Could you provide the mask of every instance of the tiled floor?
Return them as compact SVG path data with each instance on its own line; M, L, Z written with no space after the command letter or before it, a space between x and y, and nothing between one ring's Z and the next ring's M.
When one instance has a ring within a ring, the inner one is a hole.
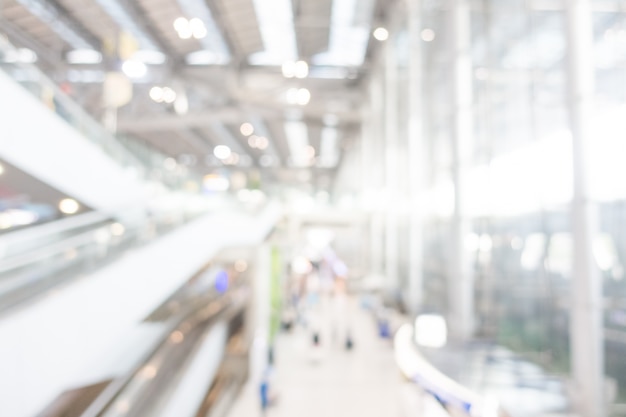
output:
M333 340L332 324L336 322L331 309L326 309L326 314L321 314L318 321L322 329L319 347L314 347L310 330L298 325L291 333L283 333L277 339L275 353L275 366L270 378L272 395L276 397L275 402L267 411L266 417L342 417L357 416L361 417L432 416L443 415L431 398L422 395L416 387L403 379L394 361L391 339L380 339L371 313L361 309L353 299L350 316L354 342L354 349L347 351L342 340ZM252 377L229 412L229 417L253 417L262 415L259 408L259 381Z

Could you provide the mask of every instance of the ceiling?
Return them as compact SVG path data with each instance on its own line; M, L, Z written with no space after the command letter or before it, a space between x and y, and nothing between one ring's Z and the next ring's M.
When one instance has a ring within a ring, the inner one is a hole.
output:
M262 172L264 179L284 184L305 182L316 187L330 187L347 144L359 134L361 114L360 104L365 100L364 80L377 43L370 33L384 18L383 0L1 0L0 5L0 30L12 44L35 52L37 65L95 117L102 121L109 115L107 125L119 134L136 138L201 174L209 173L221 167ZM107 93L119 91L120 86L107 91L110 72L125 72L132 81L132 99L115 109ZM308 74L301 79L282 66L299 60L308 63ZM226 145L232 153L217 156L213 153L218 145ZM248 122L254 130L252 136L241 124ZM110 115L116 116L112 125Z

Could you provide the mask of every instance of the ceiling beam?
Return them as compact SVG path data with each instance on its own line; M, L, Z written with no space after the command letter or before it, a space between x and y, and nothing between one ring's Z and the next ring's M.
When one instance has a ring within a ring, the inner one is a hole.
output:
M185 115L178 115L172 114L147 117L142 118L122 119L118 120L118 132L140 132L178 130L196 127L207 127L216 122L228 124L238 124L245 120L245 116L239 108L226 106L220 109L203 111ZM360 124L362 116L359 108L338 114L339 120L338 128ZM266 120L282 122L287 119L282 108L255 108L255 113ZM321 120L328 111L323 109L303 112L303 120Z

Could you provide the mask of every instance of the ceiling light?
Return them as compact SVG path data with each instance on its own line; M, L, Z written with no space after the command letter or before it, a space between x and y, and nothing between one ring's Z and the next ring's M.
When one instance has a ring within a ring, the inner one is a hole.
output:
M257 146L257 142L258 136L254 135L251 135L248 139L248 143L251 148L256 148Z
M183 17L179 17L174 21L173 25L176 31L179 32L186 30L189 26L189 23L187 19Z
M78 49L70 51L66 54L66 59L69 64L97 64L102 62L102 54L98 51L91 49Z
M288 104L292 104L305 105L309 103L311 95L308 89L304 88L296 89L298 88L291 88L286 91L286 100Z
M113 236L122 236L125 232L125 227L120 223L116 222L110 225L110 231Z
M193 18L189 21L189 25L191 29L194 38L199 39L205 38L207 34L207 30L203 22L198 18Z
M79 204L76 200L70 198L66 198L62 200L61 200L58 205L59 210L64 214L75 214L80 209L80 205Z
M27 48L20 48L13 50L7 50L4 54L3 61L9 63L24 63L29 64L37 62L37 57L36 53L32 50Z
M137 50L133 55L133 59L143 62L144 64L155 65L159 65L165 63L167 57L162 52L154 50Z
M163 87L163 100L164 102L169 104L173 103L176 99L176 94L174 90L168 87Z
M238 163L240 158L239 154L235 153L236 152L231 152L229 156L225 159L222 161L227 165L237 165Z
M122 65L122 71L130 78L141 78L146 75L147 71L146 65L142 62L135 60L126 60Z
M266 137L260 136L261 137L257 137L256 146L258 149L263 150L267 148L269 144L269 140Z
M176 96L176 98L174 102L174 109L177 114L182 115L187 114L187 113L189 109L189 102L186 94L183 93Z
M295 70L295 77L298 78L306 78L309 72L309 68L307 63L301 60L296 62L294 66Z
M373 33L374 37L379 41L384 41L388 39L389 35L388 31L384 28L380 27L376 29L375 29Z
M309 103L311 96L311 95L308 89L304 88L300 88L297 92L297 104L301 105L305 105Z
M429 42L433 41L435 38L435 32L431 29L428 28L421 31L421 37L423 41Z
M291 78L295 77L295 63L291 61L287 61L282 64L282 73L285 78Z
M160 86L155 86L150 89L149 95L152 100L160 104L163 100L163 90Z
M223 56L221 56L211 51L205 50L200 50L188 54L185 58L185 62L189 65L205 65L218 64L226 62Z
M5 171L5 169L3 165L1 163L0 166L0 175L2 175Z
M218 158L222 160L224 160L228 158L231 154L231 150L228 146L224 145L219 145L214 148L213 154Z
M209 174L203 177L203 185L206 190L211 191L225 191L229 189L230 184L227 178L223 177L218 174Z
M240 132L245 136L249 136L253 134L254 132L254 128L251 123L247 122L244 122L240 127Z
M178 35L182 39L188 39L192 37L193 33L193 29L191 23L185 17L180 17L175 20L173 25Z

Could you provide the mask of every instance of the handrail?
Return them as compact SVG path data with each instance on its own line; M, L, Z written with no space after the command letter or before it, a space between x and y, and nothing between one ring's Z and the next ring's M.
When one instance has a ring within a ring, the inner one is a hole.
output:
M92 211L86 213L48 222L43 224L30 226L22 230L15 231L4 235L0 235L0 247L2 247L0 254L0 266L2 263L2 258L8 258L12 256L17 256L12 252L24 252L23 244L31 244L31 246L47 244L45 239L48 238L68 233L81 228L97 225L112 219L111 215L97 211ZM25 249L32 250L33 246ZM15 250L16 246L19 249Z
M441 372L431 364L418 352L413 343L413 326L407 323L399 327L394 337L394 350L397 365L406 378L416 383L433 396L441 403L446 406L451 406L471 417L505 417L506 413L501 409L497 403L488 401L484 398Z
M235 314L243 308L249 296L248 288L243 286L229 290L226 294L220 295L214 292L208 294L209 300L204 307L187 312L170 320L162 336L152 349L143 356L129 372L113 381L80 416L83 417L102 417L107 410L114 405L116 401L133 380L145 367L165 346L175 332L188 333L192 331L198 326L208 322L207 329L217 323L217 319L230 314ZM133 394L137 397L141 392Z

